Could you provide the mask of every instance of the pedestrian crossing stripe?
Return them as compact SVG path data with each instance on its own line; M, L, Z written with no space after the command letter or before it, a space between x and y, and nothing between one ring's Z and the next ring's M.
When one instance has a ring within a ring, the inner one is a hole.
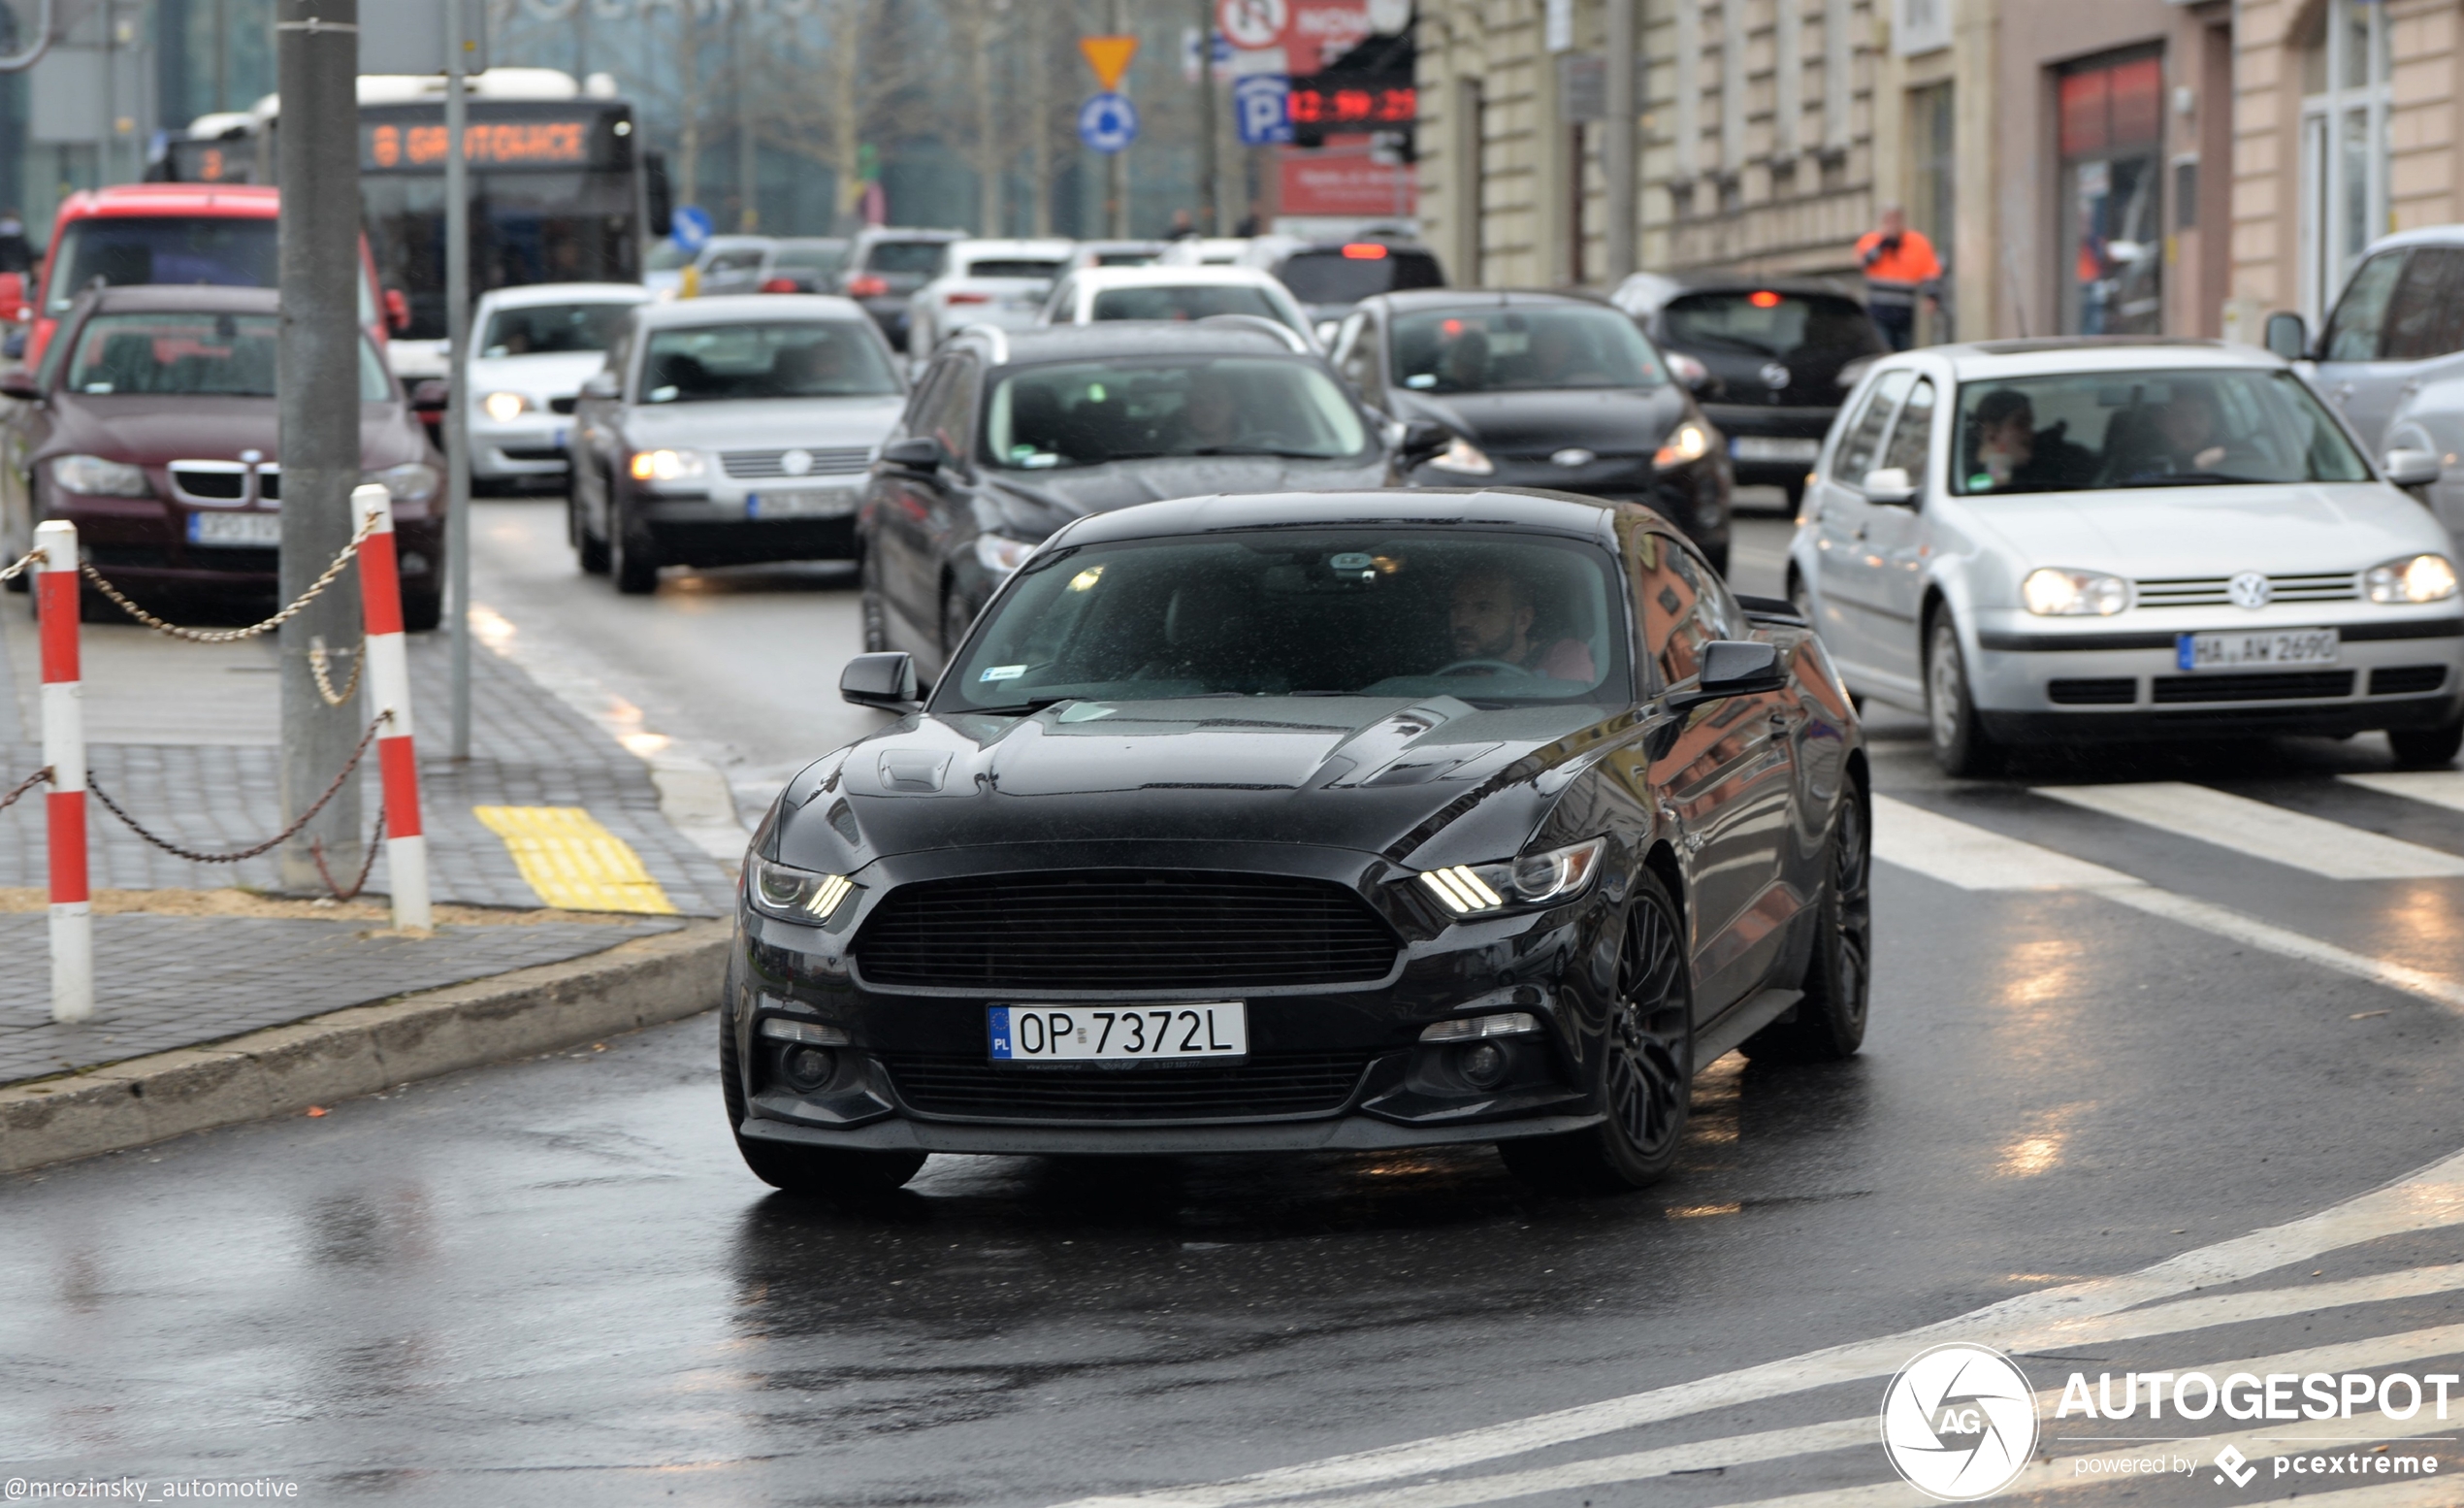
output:
M472 807L476 819L502 838L521 874L546 905L562 909L650 914L676 914L676 907L644 867L633 849L581 807L483 805Z
M2464 857L2187 781L2035 788L2035 794L2091 811L2107 814L2332 879L2398 879L2464 876Z

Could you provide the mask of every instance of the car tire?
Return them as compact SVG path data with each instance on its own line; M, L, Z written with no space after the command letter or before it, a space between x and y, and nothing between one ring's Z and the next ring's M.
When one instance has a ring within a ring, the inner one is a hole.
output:
M1865 1033L1869 1003L1871 945L1869 813L1864 792L1852 785L1846 789L1826 855L1825 890L1816 914L1817 933L1801 982L1802 996L1789 1017L1762 1029L1741 1045L1744 1055L1755 1062L1802 1063L1840 1061L1857 1054Z
M1932 755L1943 772L1957 778L1984 777L1998 773L2006 761L2005 751L1986 732L1975 708L1955 622L1946 609L1931 619L1925 666L1927 713Z
M660 562L654 545L645 527L636 524L620 500L610 504L610 522L608 543L609 572L618 592L627 595L648 595L656 592Z
M730 1134L747 1168L761 1181L786 1193L822 1197L858 1198L887 1195L907 1183L924 1164L927 1154L920 1152L868 1152L811 1149L747 1139L741 1134L745 1106L730 1010L720 1011L720 1066L723 1094Z
M590 534L587 513L576 487L567 494L568 540L575 549L580 570L585 574L599 575L608 574L609 554L606 541ZM612 496L613 486L604 483L607 495Z
M861 556L859 570L860 586L859 611L864 652L871 653L886 652L890 647L887 632L886 607L881 593L876 556L872 549L866 548Z
M1593 1084L1606 1117L1602 1125L1576 1132L1501 1142L1498 1150L1510 1172L1527 1183L1548 1192L1571 1194L1617 1193L1648 1187L1664 1178L1673 1165L1690 1106L1692 1065L1692 984L1679 910L1657 876L1646 870L1636 879L1619 952L1617 990L1596 1058Z
M2432 728L2388 730L2387 735L2398 768L2411 770L2443 769L2452 765L2460 749L2464 749L2464 718Z

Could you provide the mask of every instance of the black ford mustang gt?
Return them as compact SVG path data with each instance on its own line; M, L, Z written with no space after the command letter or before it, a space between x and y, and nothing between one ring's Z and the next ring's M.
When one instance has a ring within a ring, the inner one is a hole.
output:
M1671 1164L1696 1069L1730 1049L1797 1060L1852 1054L1864 1033L1869 949L1866 755L1852 708L1813 634L1781 605L1735 599L1677 530L1637 504L1502 490L1219 497L1146 505L1082 518L1055 532L1001 588L924 701L905 653L861 655L844 672L848 699L906 715L801 771L755 835L722 1014L722 1076L730 1124L752 1171L778 1187L824 1192L896 1186L931 1152L1084 1154L1385 1148L1488 1140L1532 1182L1580 1190L1647 1185Z

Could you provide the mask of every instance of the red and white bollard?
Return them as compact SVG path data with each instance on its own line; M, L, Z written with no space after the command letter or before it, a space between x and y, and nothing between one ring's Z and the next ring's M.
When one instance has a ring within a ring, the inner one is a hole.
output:
M353 510L366 535L358 553L365 624L364 672L373 714L392 714L376 741L383 796L394 927L402 931L425 933L432 928L432 909L422 822L397 558L389 494L382 485L367 484L353 489Z
M53 520L37 526L34 546L40 557L35 582L40 627L42 734L45 759L52 777L47 800L49 899L49 938L52 974L52 1020L63 1023L85 1022L95 1013L86 808L86 757L82 723L79 628L81 600L79 544L74 524Z

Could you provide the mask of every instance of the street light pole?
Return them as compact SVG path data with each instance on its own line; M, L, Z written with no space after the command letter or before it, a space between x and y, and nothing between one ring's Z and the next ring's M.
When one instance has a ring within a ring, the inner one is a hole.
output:
M1193 0L1197 16L1199 46L1199 125L1197 135L1201 203L1201 223L1204 234L1211 237L1222 235L1217 180L1217 100L1213 62L1214 12L1213 0Z
M361 476L360 400L363 333L358 322L359 151L356 106L358 0L279 0L276 17L278 85L279 283L277 442L281 486L278 589L282 602L295 601L347 543L354 530L349 495ZM334 707L318 693L311 652L359 642L362 610L357 575L348 571L278 631L281 738L279 787L286 827L336 779L362 733L358 699ZM277 872L286 890L319 889L317 851L333 874L354 874L363 854L359 781L347 778L312 823L281 846Z
M1106 234L1115 239L1125 239L1128 234L1127 180L1125 150L1117 150L1106 154L1108 225ZM1118 37L1125 32L1124 0L1110 0L1109 32Z
M447 471L447 557L451 642L451 757L467 762L471 748L470 586L471 540L467 365L470 314L470 199L465 143L467 123L466 60L476 40L464 35L465 7L460 0L450 0L441 8L446 17L446 95L445 232L448 349L448 406L445 424Z

